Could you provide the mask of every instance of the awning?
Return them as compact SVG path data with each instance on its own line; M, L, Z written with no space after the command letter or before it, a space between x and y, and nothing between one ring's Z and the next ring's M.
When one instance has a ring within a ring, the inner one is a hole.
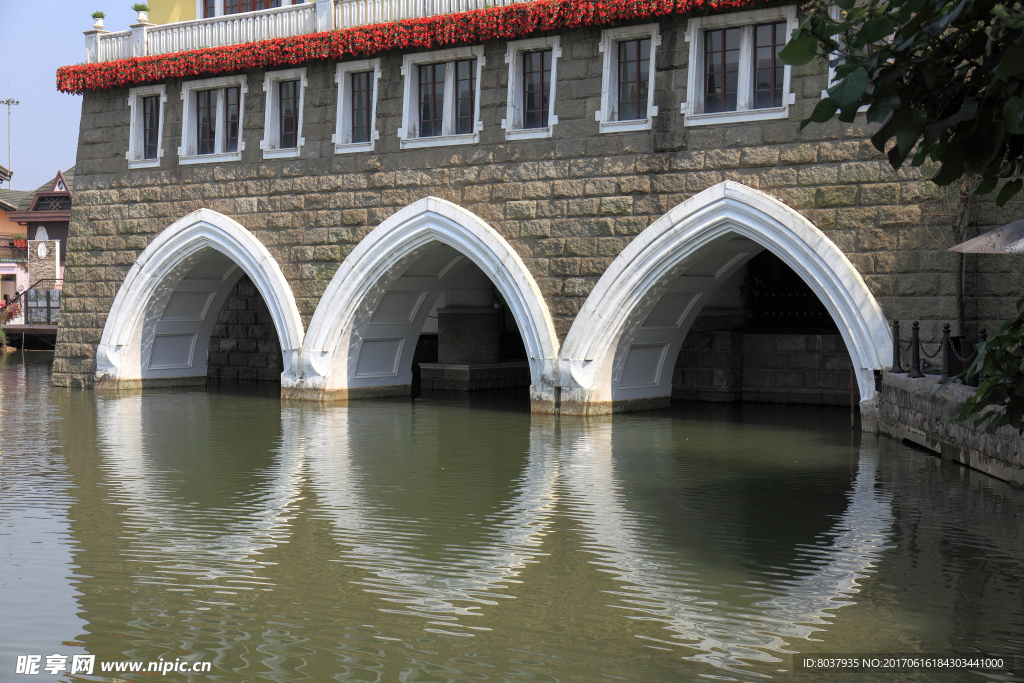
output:
M1017 254L1024 254L1024 218L1007 224L950 248L947 250L956 252L967 253L1000 254L1004 253Z

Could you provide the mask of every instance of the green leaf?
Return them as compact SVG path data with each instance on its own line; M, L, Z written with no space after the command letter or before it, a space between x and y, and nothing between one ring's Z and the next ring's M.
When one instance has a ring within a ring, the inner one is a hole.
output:
M994 190L998 183L998 178L983 178L974 190L972 194L977 195L984 195Z
M1024 187L1024 180L1020 179L1017 179L1005 185L997 195L996 202L998 206L1003 206L1012 198L1021 191L1022 187Z
M780 52L779 57L783 63L795 66L798 66L806 64L813 60L817 53L818 43L818 39L805 28L798 29L790 40Z
M891 95L874 101L867 113L867 121L870 123L875 123L879 124L884 123L889 116L901 105L901 98L897 95Z
M857 48L878 42L890 36L896 27L897 23L895 19L886 15L866 21L851 45L852 47Z
M1008 99L1003 108L1003 118L1007 131L1013 134L1020 134L1024 133L1024 99L1018 96Z
M819 101L809 117L802 123L802 127L811 122L820 123L824 123L830 120L835 114L838 108L836 103L830 98L826 97Z
M953 21L957 19L967 4L967 0L962 0L952 11L942 15L937 21L927 26L922 30L929 35L934 36L938 36L944 32Z
M852 104L857 103L866 90L869 82L869 78L867 70L860 66L827 91L830 98L835 101L840 108L845 108Z

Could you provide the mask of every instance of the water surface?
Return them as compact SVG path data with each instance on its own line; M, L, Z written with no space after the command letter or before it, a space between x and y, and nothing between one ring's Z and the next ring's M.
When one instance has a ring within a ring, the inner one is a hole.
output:
M857 652L1024 655L1024 493L998 481L891 442L851 432L845 411L801 407L676 405L669 411L589 420L530 416L521 398L484 395L356 402L346 406L282 404L274 393L245 387L157 391L122 397L50 388L48 357L0 359L0 448L0 680L33 680L13 674L18 654L91 654L101 661L180 659L212 662L210 674L170 674L167 679L205 681L617 681L814 679L792 673L793 654ZM1018 676L979 673L843 674L842 680L1024 680ZM99 673L78 680L116 680Z

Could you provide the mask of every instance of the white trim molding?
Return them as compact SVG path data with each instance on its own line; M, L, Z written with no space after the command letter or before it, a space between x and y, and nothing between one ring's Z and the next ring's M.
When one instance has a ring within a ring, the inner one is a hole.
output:
M275 158L290 158L299 157L305 140L302 135L304 115L304 96L307 84L306 67L288 69L266 72L263 85L265 96L265 109L264 136L260 143L264 159ZM298 122L295 147L282 148L280 137L280 83L292 81L299 83L298 102Z
M195 292L180 286L191 269L213 250L223 255L236 267L211 279L227 283L227 292L242 274L230 272L239 268L252 280L268 307L281 345L284 368L282 382L298 371L299 352L304 338L302 322L290 286L274 258L256 237L233 219L208 209L200 209L180 219L160 233L141 254L120 287L106 320L97 352L97 367L95 376L97 383L112 382L115 386L155 378L167 378L167 373L149 373L147 356L152 350L155 326L164 318L168 303L177 290L193 295L216 296L216 292ZM202 306L203 318L214 318L220 307L205 300ZM194 348L204 350L211 331L201 330ZM220 289L221 300L226 295L225 286L215 283L205 289ZM205 377L205 359L201 364Z
M481 269L498 290L514 316L525 346L530 365L534 400L554 405L552 371L558 351L558 339L544 298L535 280L520 257L500 234L475 215L454 204L435 197L427 197L397 212L368 234L342 263L326 289L312 317L301 354L302 382L284 381L283 387L312 391L317 399L327 392L343 392L356 385L357 365L362 340L359 331L360 321L371 319L382 296L397 283L412 260L429 248L444 244L453 251L456 258L440 273L442 278L464 257Z
M558 120L555 110L557 75L557 62L562 53L559 35L508 42L505 60L509 67L506 116L501 122L501 126L505 131L505 139L531 139L551 137ZM551 50L550 84L547 95L548 103L548 126L532 128L524 128L523 102L524 94L523 71L523 58L526 53Z
M626 363L623 350L632 344L647 315L676 282L689 279L706 283L680 296L678 308L681 312L675 325L682 337L704 303L696 297L710 293L740 265L754 253L766 247L803 278L827 308L845 341L857 378L862 404L875 396L874 372L891 364L891 338L886 319L859 272L840 249L825 234L797 212L764 193L732 181L725 181L678 205L642 232L618 255L596 285L570 328L560 353L562 401L582 405L585 412L602 412L586 406L609 406L617 400L666 396L665 390L623 394L617 387L617 377ZM700 267L712 251L720 258L711 270ZM669 369L675 361L674 352L664 359ZM647 374L660 381L653 371Z
M482 68L485 62L483 46L478 45L421 53L405 54L401 71L403 78L403 99L402 122L398 132L401 149L446 146L465 144L475 144L479 142L479 132L484 128L480 116L480 99ZM437 136L420 137L418 133L419 121L419 65L448 62L445 79L443 111L442 134ZM474 116L471 133L455 133L455 113L456 103L454 62L476 59L474 98Z
M657 23L618 27L602 31L599 50L603 55L601 103L600 109L595 114L595 120L599 122L599 132L604 133L649 130L652 126L653 119L658 113L658 107L654 104L656 64L656 52L662 41ZM646 38L651 39L649 78L648 85L647 114L645 118L624 120L618 120L618 54L615 47L620 42Z
M129 92L128 102L130 113L129 142L129 148L126 154L129 168L150 168L159 167L160 161L164 154L163 143L163 134L165 114L166 92L166 84L157 84L132 88ZM144 97L158 96L157 145L156 158L148 159L143 157L144 143L143 139L144 131Z
M179 163L183 165L206 163L214 163L241 160L241 154L245 147L244 134L245 97L247 93L247 77L244 73L238 75L183 82L181 96L183 103L181 145L178 149ZM215 152L206 154L198 154L197 133L197 92L216 89L217 93L215 132ZM225 149L225 138L227 129L225 88L239 87L239 102L238 139L237 150L229 151Z
M332 137L336 154L375 150L375 142L379 137L379 132L376 127L376 121L379 81L382 72L379 58L337 63L335 80L338 90L336 129ZM372 72L370 90L371 108L369 132L369 140L362 142L352 142L353 133L352 122L352 74Z
M781 106L759 109L754 107L754 29L758 24L787 21L787 36L799 27L794 4L748 11L688 18L685 40L689 42L689 53L687 87L687 100L681 104L680 110L685 116L684 124L688 126L707 125L788 118L790 105L795 103L795 93L791 93L792 66L784 65ZM737 27L741 29L736 111L705 112L705 61L704 36L706 31Z

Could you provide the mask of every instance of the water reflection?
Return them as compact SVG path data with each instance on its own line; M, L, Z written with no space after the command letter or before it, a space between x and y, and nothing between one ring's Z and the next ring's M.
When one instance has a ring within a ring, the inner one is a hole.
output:
M688 658L740 674L750 662L785 663L781 656L793 653L794 639L807 639L834 619L834 611L848 604L886 546L886 535L892 520L889 496L875 492L877 453L868 447L861 450L852 487L845 495L848 505L833 527L794 546L797 555L789 565L748 567L713 552L715 562L709 562L705 548L710 537L743 547L766 539L728 533L734 528L749 526L745 514L763 515L767 512L724 504L744 477L763 477L763 468L746 461L743 471L729 470L724 487L714 491L724 473L692 469L693 459L688 459L689 472L672 472L682 464L649 455L696 451L670 441L676 426L671 419L647 420L644 430L662 443L637 445L635 433L615 429L613 424L591 425L563 431L567 496L588 535L587 549L597 557L597 564L623 584L616 594L633 619L662 625L662 631L642 627L637 635L653 647L684 647L695 652ZM673 546L651 536L650 521L631 511L625 488L637 489L621 475L645 448L662 481L681 481L676 502L681 514L673 522L682 528L673 535L683 542ZM782 504L791 492L784 486L774 488L773 495ZM700 425L685 431L699 443ZM817 451L815 458L829 458L827 451ZM732 433L729 442L735 445L740 434ZM756 441L764 434L744 434ZM708 503L719 503L709 515ZM702 489L699 495L692 495L696 485Z
M354 403L349 406L282 405L272 397L173 391L118 397L46 389L38 365L0 374L5 397L23 396L46 421L33 431L24 412L3 411L0 526L0 594L7 619L0 671L18 653L77 647L106 660L175 657L214 662L214 672L194 680L458 680L503 681L756 679L788 676L788 652L1021 652L1024 627L1024 495L986 477L944 465L886 440L853 444L842 413L788 409L698 410L688 406L655 415L562 421L484 406L429 401ZM50 520L53 542L32 550L35 519ZM11 628L37 614L17 590L42 605L40 629Z

